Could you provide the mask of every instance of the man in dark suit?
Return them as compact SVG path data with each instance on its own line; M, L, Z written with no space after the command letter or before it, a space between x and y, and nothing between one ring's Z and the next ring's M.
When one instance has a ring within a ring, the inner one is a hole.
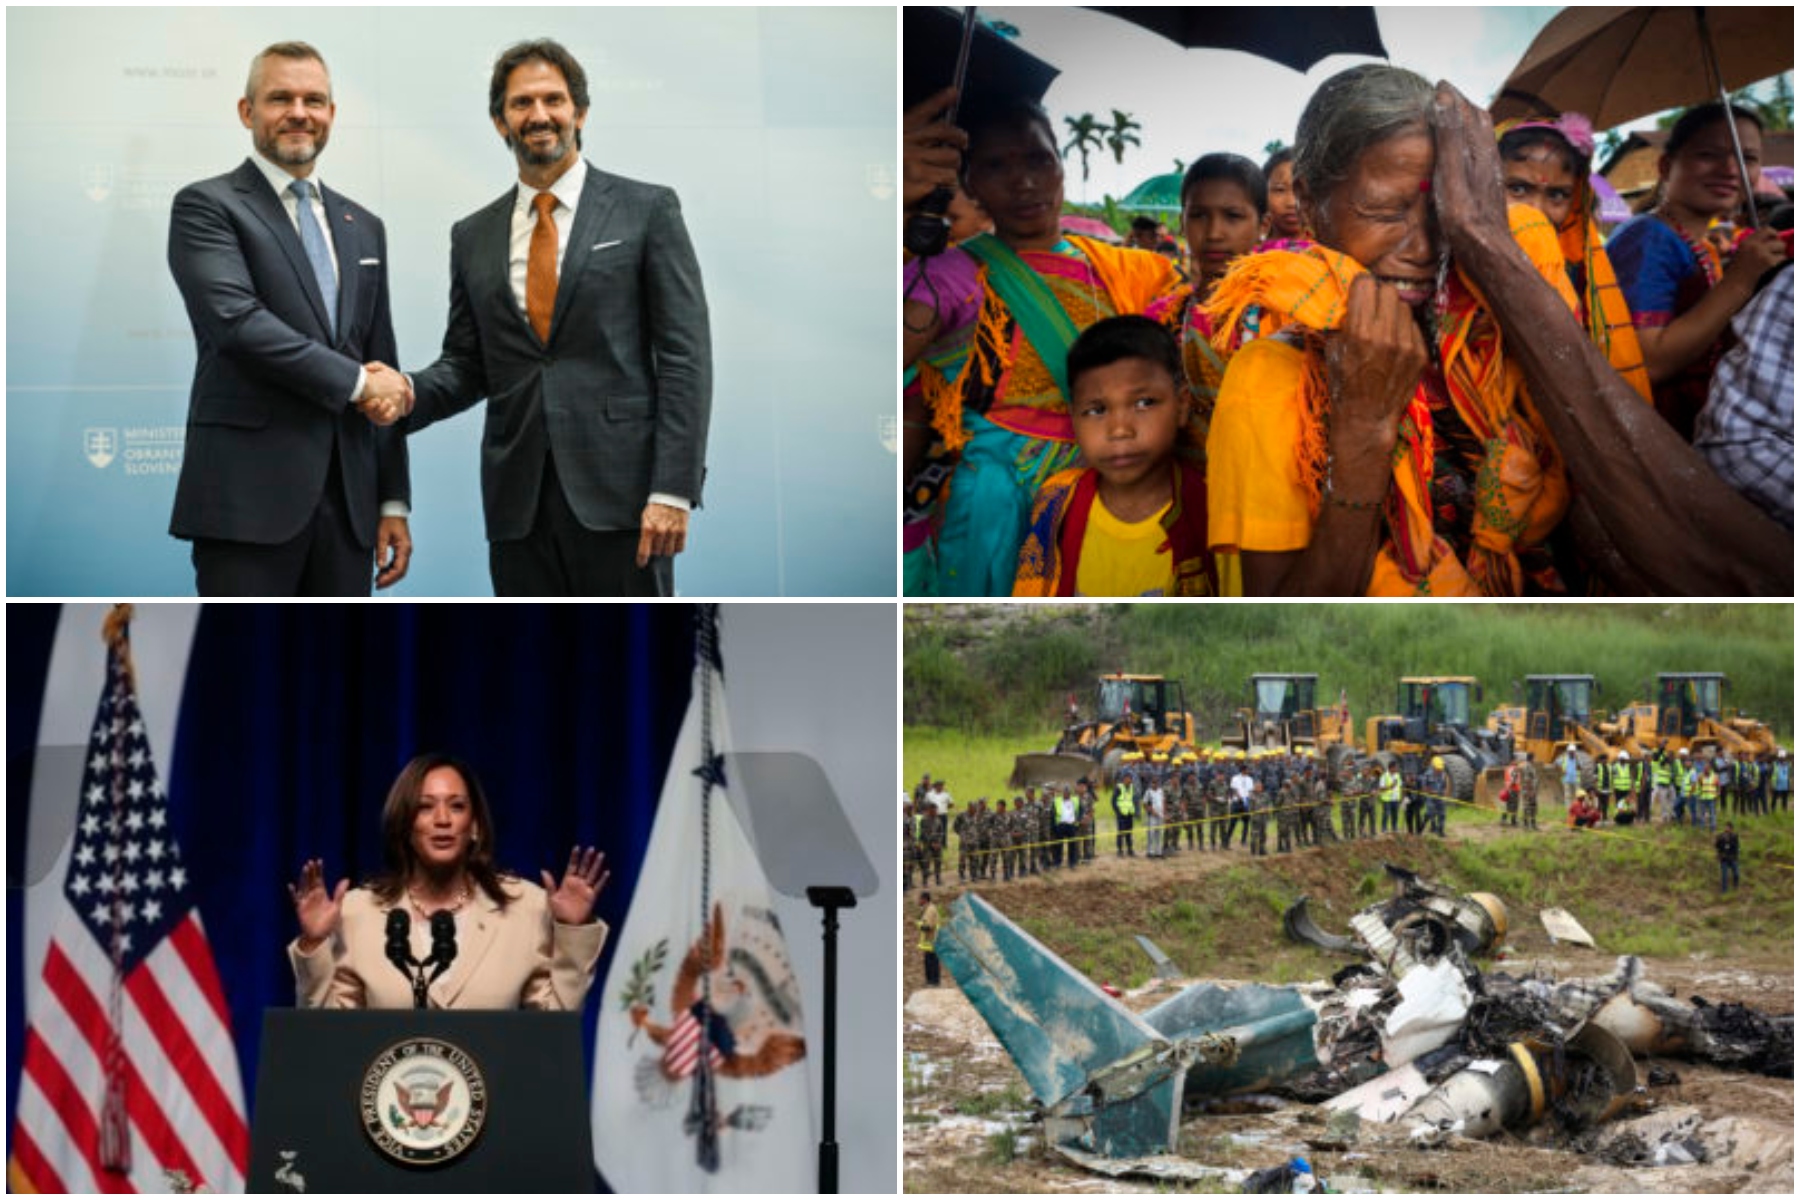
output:
M382 223L365 209L319 184L314 171L335 114L327 68L315 48L295 42L273 45L254 58L238 115L253 135L255 153L234 172L185 187L174 200L167 254L198 343L184 455L169 532L190 541L200 595L369 595L372 572L384 588L404 577L410 557L408 460L403 436L371 422L405 393L402 378L363 365L395 361Z
M580 133L590 103L585 73L567 49L543 39L510 47L496 62L490 89L490 116L519 165L519 185L452 228L451 309L440 359L412 377L416 404L405 427L412 433L488 399L482 455L482 483L492 579L498 595L672 595L672 558L685 547L690 509L700 504L711 389L710 332L699 270L674 191L602 172L581 160Z

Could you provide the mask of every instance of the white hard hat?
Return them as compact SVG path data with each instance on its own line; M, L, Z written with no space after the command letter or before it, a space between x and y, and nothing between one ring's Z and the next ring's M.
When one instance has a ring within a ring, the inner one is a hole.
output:
M1684 747L1679 750L1678 753L1679 756L1687 756L1689 753L1688 749Z
M1578 749L1575 743L1571 743L1566 746L1567 750L1574 751Z
M1617 760L1627 760L1629 757L1629 753L1624 750L1620 750L1616 756Z

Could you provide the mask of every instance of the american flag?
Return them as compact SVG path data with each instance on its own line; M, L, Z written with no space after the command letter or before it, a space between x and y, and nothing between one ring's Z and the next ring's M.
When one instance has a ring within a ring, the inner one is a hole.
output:
M10 1190L46 1192L168 1191L177 1178L221 1192L243 1190L249 1140L242 1086L225 998L194 900L194 888L171 827L167 797L160 783L139 709L122 624L108 652L107 676L90 735L74 834L47 953L32 999L8 1173Z
M662 1061L665 1070L671 1078L684 1079L692 1075L698 1063L701 1026L693 1011L701 1006L697 1005L682 1015L672 1028L665 1046ZM729 1043L729 1027L719 1028L724 1024L715 1019L712 1023L713 1035L708 1041L709 1062L716 1068L724 1064L725 1058L719 1044L723 1032L725 1042Z

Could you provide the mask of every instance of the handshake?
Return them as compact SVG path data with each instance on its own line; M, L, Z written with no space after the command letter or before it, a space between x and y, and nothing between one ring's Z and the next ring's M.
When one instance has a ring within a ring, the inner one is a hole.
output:
M414 406L414 396L410 382L406 376L397 370L379 362L364 364L367 376L362 396L356 407L374 424L383 427L391 425L411 412Z

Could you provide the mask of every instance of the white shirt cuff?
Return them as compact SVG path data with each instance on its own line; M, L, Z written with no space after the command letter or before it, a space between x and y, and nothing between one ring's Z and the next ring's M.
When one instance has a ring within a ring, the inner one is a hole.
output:
M352 407L360 404L366 387L368 374L366 368L359 367L358 379L349 402Z
M392 500L381 503L379 514L381 518L394 517L405 519L410 518L410 507L405 501Z
M685 512L691 512L691 503L686 499L663 493L651 493L648 498L647 503L658 504L678 509Z

